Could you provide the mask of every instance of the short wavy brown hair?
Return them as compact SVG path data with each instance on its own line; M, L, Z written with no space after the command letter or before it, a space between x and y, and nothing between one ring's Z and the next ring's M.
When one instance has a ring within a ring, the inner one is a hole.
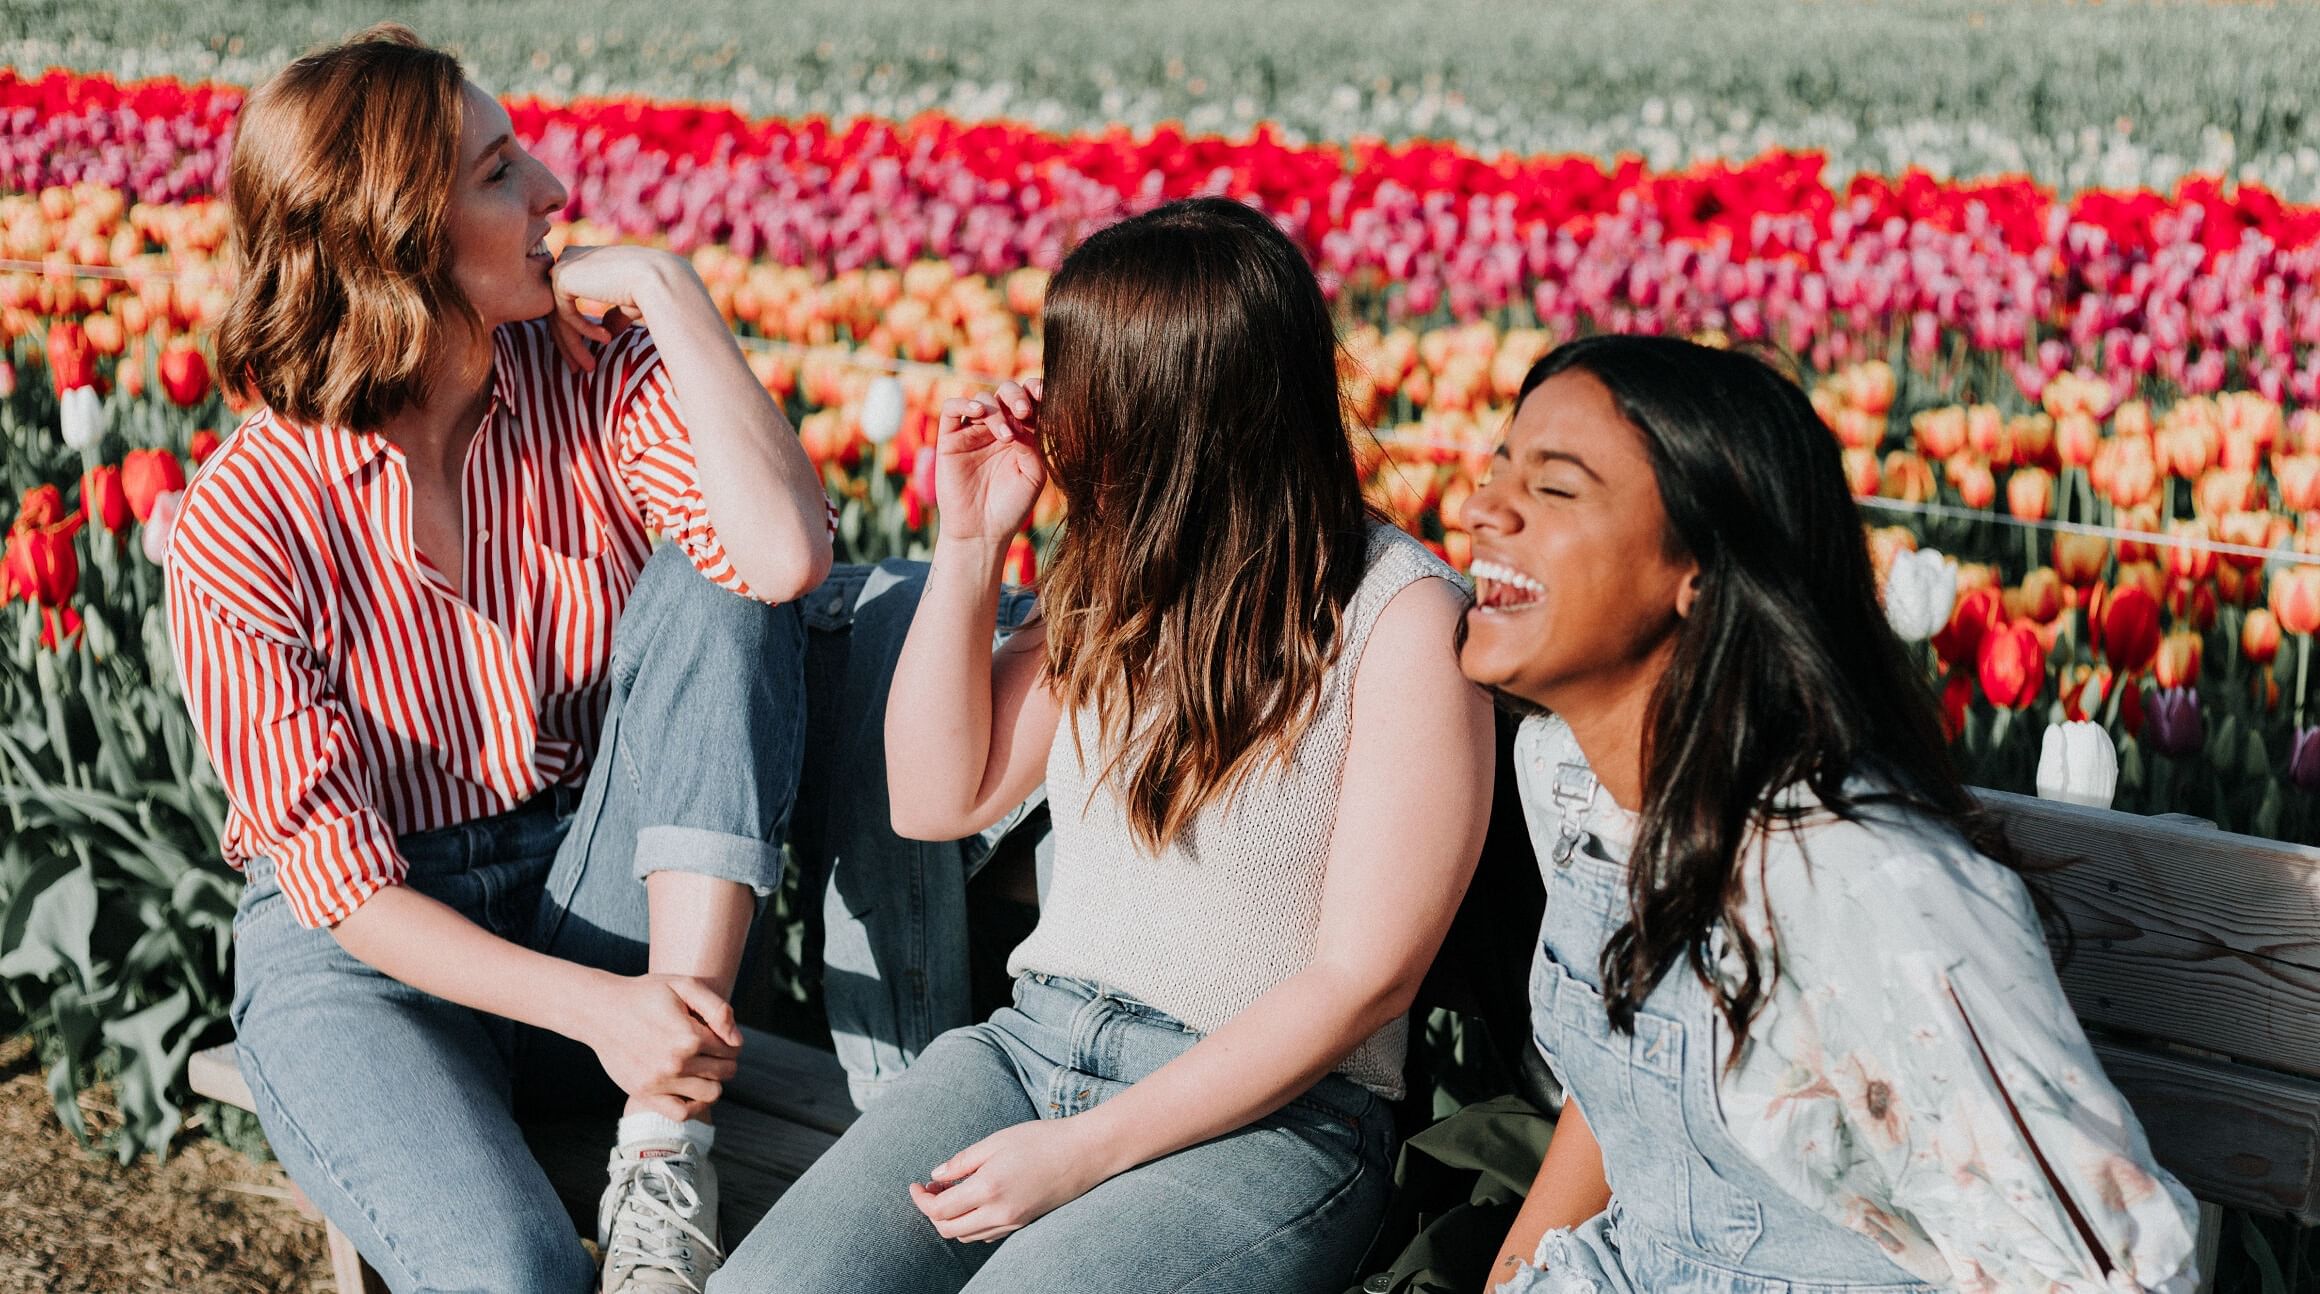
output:
M425 377L457 319L477 322L472 307L452 282L448 219L461 130L463 69L454 55L427 46L407 26L381 24L297 60L250 95L240 114L229 163L228 192L237 287L215 339L221 377L240 398L258 400L291 420L371 430L425 397Z

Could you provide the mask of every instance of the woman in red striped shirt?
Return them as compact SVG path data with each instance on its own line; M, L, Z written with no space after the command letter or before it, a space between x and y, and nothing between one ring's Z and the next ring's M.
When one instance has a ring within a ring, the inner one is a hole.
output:
M191 483L168 557L169 616L184 694L232 804L223 849L250 879L236 924L239 1056L271 1145L300 1184L395 1289L585 1290L595 1274L515 1119L627 1094L600 1222L604 1289L697 1289L719 1259L709 1114L740 1045L727 1000L759 898L776 883L802 742L802 628L790 604L829 568L829 513L815 472L686 261L642 247L546 251L544 236L567 191L513 141L504 109L404 28L380 27L299 60L251 96L241 115L228 178L241 278L217 342L221 370L261 407ZM580 298L613 306L601 323L579 312Z

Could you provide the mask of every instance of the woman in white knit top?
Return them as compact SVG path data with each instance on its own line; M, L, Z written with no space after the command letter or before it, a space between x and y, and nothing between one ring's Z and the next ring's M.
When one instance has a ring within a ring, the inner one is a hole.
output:
M1014 956L1015 1007L938 1039L777 1205L710 1287L715 1291L1341 1290L1375 1229L1391 1185L1389 1097L1399 1093L1403 1017L1467 884L1488 817L1493 751L1487 698L1460 676L1452 640L1467 597L1449 568L1366 510L1339 401L1333 323L1308 264L1269 219L1239 204L1209 198L1173 204L1098 232L1068 258L1047 296L1045 387L945 405L938 440L939 541L923 599L894 677L886 740L895 827L907 836L947 840L980 830L1045 780L1056 829L1055 877L1038 929ZM1002 560L1052 471L1071 518L1040 589L1041 617L990 654Z

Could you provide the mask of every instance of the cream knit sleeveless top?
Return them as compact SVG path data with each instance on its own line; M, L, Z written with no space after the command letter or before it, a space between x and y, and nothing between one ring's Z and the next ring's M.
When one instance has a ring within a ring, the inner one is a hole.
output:
M1286 766L1267 764L1241 782L1233 795L1209 806L1157 857L1137 844L1112 784L1090 782L1107 762L1093 711L1065 714L1051 750L1046 786L1053 823L1054 867L1039 923L1009 959L1009 974L1032 972L1083 979L1166 1012L1201 1033L1212 1032L1311 961L1316 949L1323 883L1349 745L1354 678L1368 637L1385 605L1414 580L1459 577L1416 539L1381 524L1371 531L1366 574L1345 612L1341 652L1325 678L1320 702ZM1397 1020L1360 1044L1336 1070L1389 1099L1401 1098L1407 1020Z

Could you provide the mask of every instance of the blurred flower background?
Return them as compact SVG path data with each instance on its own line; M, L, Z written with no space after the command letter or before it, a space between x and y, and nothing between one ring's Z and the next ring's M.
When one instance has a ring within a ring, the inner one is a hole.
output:
M585 14L554 4L8 4L0 6L0 643L0 985L46 1046L59 1107L100 1067L121 1077L124 1153L166 1146L181 1122L183 1059L223 1018L235 880L215 859L220 794L190 739L161 632L158 567L181 489L239 418L215 388L207 340L231 290L219 188L241 91L306 47L390 15L457 49L575 196L551 242L650 241L689 255L842 504L841 548L854 559L924 552L933 510L929 412L941 398L1038 372L1045 281L1074 241L1107 221L1189 193L1228 193L1266 209L1306 248L1342 316L1345 394L1371 490L1399 521L1462 567L1471 550L1460 520L1527 365L1558 341L1599 329L1674 334L1771 355L1808 386L1859 498L1894 632L1917 652L1972 782L2320 842L2320 715L2311 656L2320 621L2320 95L2320 6L1716 0L1267 6L1261 22L1219 0L1111 12L1058 0L939 6L811 0L766 9L732 0ZM1051 494L1010 564L1028 582L1064 516Z

